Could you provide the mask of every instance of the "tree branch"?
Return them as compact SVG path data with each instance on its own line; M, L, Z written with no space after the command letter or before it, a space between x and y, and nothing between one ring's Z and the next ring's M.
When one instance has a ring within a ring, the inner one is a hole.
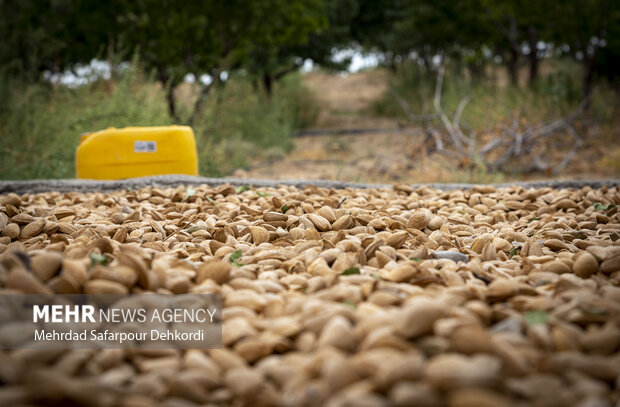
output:
M214 85L219 82L219 76L220 72L218 68L214 68L211 72L210 76L211 75L213 79L212 82L207 85L202 85L200 92L195 102L190 116L187 121L187 124L191 126L194 122L201 109L203 104Z
M433 101L434 107L438 114L441 120L448 132L451 138L454 145L460 153L463 153L464 147L461 142L452 124L445 113L441 107L441 96L443 83L444 73L443 62L438 71Z
M436 114L414 114L410 109L405 99L400 96L394 88L390 87L389 90L398 103L408 120L413 122L416 121L425 121L434 119L439 116Z

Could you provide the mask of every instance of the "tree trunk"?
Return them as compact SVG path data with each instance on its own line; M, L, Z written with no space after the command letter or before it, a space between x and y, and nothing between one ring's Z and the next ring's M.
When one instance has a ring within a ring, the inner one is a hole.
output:
M583 57L582 62L583 68L582 85L584 102L584 110L589 110L591 103L591 99L593 87L594 73L596 64L600 49L596 46L592 54L589 57L586 50L583 51Z
M175 87L170 81L170 75L166 74L162 69L158 69L158 78L160 82L166 91L166 99L168 107L169 114L172 119L176 122L180 122L176 109L176 102L174 94Z
M508 36L508 40L510 45L510 57L508 63L508 67L511 83L516 86L518 86L518 67L519 57L521 52L518 40L518 28L516 19L514 17L510 17L509 26Z
M432 70L431 57L427 56L423 56L425 57L422 57L423 62L426 72L428 73L432 72Z
M589 110L591 103L591 98L593 85L594 65L591 60L588 60L588 58L584 57L583 62L583 69L582 84L584 103L584 110Z
M281 80L285 76L290 73L297 71L303 64L303 60L301 63L295 63L290 66L283 69L278 72L265 72L262 77L262 82L264 90L267 96L271 97L273 93L274 84Z
M480 82L482 79L484 75L485 66L483 62L477 61L479 62L471 62L467 64L467 67L470 73L471 79L474 82Z
M536 82L538 78L538 74L539 60L535 52L534 53L530 53L529 58L529 82L530 86L533 86Z
M176 104L174 94L175 87L170 84L168 85L164 84L165 87L166 85L166 99L167 101L169 114L172 119L176 122L180 121L176 111Z
M268 97L272 97L273 87L273 78L272 76L268 74L264 74L262 80L264 89Z
M213 81L207 85L203 85L201 89L197 99L194 104L192 112L190 116L187 121L188 126L193 124L201 109L203 104L207 97L210 92L211 88L216 84L217 78L220 76L213 75Z
M394 74L398 73L397 72L397 65L395 55L392 53L390 52L385 54L386 56L387 64L389 68L390 71Z
M538 37L537 30L531 27L529 27L527 31L527 39L530 50L528 57L529 61L529 85L532 86L535 84L538 78L539 62L538 54L537 49Z
M506 62L506 64L511 82L514 86L518 86L518 70L519 52L513 48L510 49L509 57Z

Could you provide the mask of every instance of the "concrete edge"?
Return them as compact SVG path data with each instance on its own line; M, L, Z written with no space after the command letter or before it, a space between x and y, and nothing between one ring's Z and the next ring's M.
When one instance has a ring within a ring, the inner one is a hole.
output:
M391 188L393 184L376 184L356 183L322 180L274 180L235 178L211 178L182 175L163 175L110 181L73 179L13 181L0 181L0 194L5 194L13 192L18 194L48 192L48 191L71 192L115 191L129 188L136 189L147 186L162 187L175 187L179 185L191 185L196 186L205 184L210 186L228 184L237 186L242 185L257 187L276 187L280 185L293 186L300 188L310 185L327 188L340 189L350 188L355 189L380 188ZM514 182L498 184L487 184L496 187L520 186L526 188L579 189L585 187L597 188L608 187L615 187L620 185L620 178L614 179L588 180L556 180L521 182ZM435 184L411 184L412 188L428 187L440 190L469 189L481 184L448 183L444 184L433 183Z

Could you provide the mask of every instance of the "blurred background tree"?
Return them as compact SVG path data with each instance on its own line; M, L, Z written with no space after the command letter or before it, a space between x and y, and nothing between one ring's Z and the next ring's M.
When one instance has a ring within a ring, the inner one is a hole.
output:
M83 0L3 0L0 4L0 30L3 40L0 46L0 65L5 73L22 76L31 80L40 80L45 72L60 72L96 58L114 57L127 60L136 52L146 70L153 70L158 80L167 86L170 115L179 120L173 92L189 73L198 78L206 74L212 78L202 88L196 102L196 111L213 86L223 82L222 73L236 70L246 72L261 83L267 93L271 92L273 82L298 69L307 61L330 69L345 70L347 61L336 63L332 57L335 50L355 46L380 53L385 64L395 71L397 64L415 57L430 67L432 58L440 54L468 67L473 76L479 76L482 65L492 60L499 60L507 69L512 83L517 84L517 73L522 57L528 61L529 83L534 84L539 74L539 62L544 55L555 52L573 58L582 64L584 94L589 94L596 73L614 76L611 62L617 53L620 7L617 2L606 0L577 0L566 2L547 0L471 0L460 2L445 0L388 0L380 2L368 0L268 0L255 2L206 0L191 2L176 0L112 0L94 3Z
M349 61L337 62L331 58L335 49L346 46L351 44L350 22L357 12L357 3L353 0L314 0L312 1L285 2L286 6L270 8L271 13L281 14L276 23L283 26L278 31L288 33L289 37L269 35L254 40L245 63L246 68L254 80L261 83L265 92L271 96L274 82L280 80L286 75L300 69L307 60L324 68L345 71Z

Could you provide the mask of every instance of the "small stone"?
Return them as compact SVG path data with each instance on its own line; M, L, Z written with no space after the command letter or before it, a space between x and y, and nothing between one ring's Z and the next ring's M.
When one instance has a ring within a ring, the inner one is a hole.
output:
M433 258L442 259L447 259L452 261L456 263L461 262L467 263L470 259L464 254L459 252L451 251L436 251L431 253L431 254Z

